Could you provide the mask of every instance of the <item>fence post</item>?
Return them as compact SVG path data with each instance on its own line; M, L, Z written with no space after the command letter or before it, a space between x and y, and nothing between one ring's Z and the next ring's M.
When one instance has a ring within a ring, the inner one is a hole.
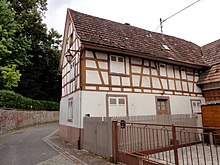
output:
M117 163L118 161L117 153L118 147L118 132L117 125L117 121L112 121L112 150L113 160L112 158L113 163Z
M173 124L172 126L172 130L173 142L174 151L175 165L179 165L178 156L178 152L177 147L178 143L176 137L176 128Z

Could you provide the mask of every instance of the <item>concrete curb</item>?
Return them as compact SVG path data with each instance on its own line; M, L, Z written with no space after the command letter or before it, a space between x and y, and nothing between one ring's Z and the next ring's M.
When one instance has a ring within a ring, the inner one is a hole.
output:
M64 149L60 147L51 141L49 140L51 136L52 137L55 133L57 133L59 129L58 129L54 131L48 135L43 138L42 140L51 147L55 150L61 155L67 159L72 163L78 163L84 165L89 165L87 164L81 160L67 152L68 151L64 151Z

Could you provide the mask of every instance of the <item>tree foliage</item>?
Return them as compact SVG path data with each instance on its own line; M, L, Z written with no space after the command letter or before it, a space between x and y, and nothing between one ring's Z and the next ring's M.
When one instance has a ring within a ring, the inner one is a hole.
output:
M9 108L15 108L29 110L39 110L54 111L58 111L59 109L59 104L56 102L40 100L34 100L23 96L12 91L4 90L0 90L0 107Z
M60 78L58 75L58 68L60 55L60 51L56 48L57 42L56 38L59 38L59 34L52 29L53 30L50 30L48 36L47 34L48 39L43 42L42 43L42 44L38 46L38 51L35 52L33 58L31 59L32 63L27 69L23 71L23 75L24 75L21 79L20 85L20 89L24 90L19 92L28 97L35 99L54 100L58 101L60 97L60 91L61 87L60 82Z
M58 48L61 41L60 40L61 35L53 29L48 30L46 26L42 21L47 8L47 0L1 0L0 3L0 82L0 89L11 89L27 97L39 100L50 100L59 101L61 93L60 80L58 73L58 69L60 52Z
M0 66L0 87L3 89L12 89L12 87L16 87L18 86L18 82L20 79L21 74L20 73L17 69L16 71L16 65L11 65L13 66L3 66L5 67Z
M20 25L15 19L15 16L16 12L12 10L11 5L10 3L5 0L1 0L0 3L0 89L10 89L17 86L21 75L17 69L16 71L16 67L27 66L27 65L30 61L29 62L30 55L28 55L27 51L30 50L30 42L21 32L23 27L21 23Z

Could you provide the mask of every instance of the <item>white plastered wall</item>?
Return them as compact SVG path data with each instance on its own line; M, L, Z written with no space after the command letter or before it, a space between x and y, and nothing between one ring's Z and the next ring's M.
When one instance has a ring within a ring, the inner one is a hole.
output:
M62 98L60 104L60 113L59 124L60 124L73 127L79 128L80 126L80 115L81 117L80 112L80 91L78 91L76 92L71 94L67 96ZM71 98L73 98L73 120L70 122L69 123L67 119L68 111L68 100Z
M131 93L109 92L84 91L82 91L82 111L81 115L82 119L86 114L90 114L91 117L106 117L107 113L106 108L106 94L117 95L127 95L128 101L128 112L129 116L150 115L156 115L156 109L155 96L163 96L160 94L149 94ZM204 98L202 97L183 96L167 95L162 95L164 96L168 96L170 100L170 106L171 114L190 114L192 113L191 106L191 101L192 99L201 100L202 104L204 102ZM83 126L83 120L81 120L81 126Z

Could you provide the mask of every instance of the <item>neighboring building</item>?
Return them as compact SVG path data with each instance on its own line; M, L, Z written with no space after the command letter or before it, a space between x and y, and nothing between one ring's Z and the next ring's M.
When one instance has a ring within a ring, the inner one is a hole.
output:
M205 98L206 102L202 107L203 126L207 126L216 127L216 126L220 127L220 40L217 40L202 47L202 50L204 58L208 65L212 66L211 67L210 69L206 71L202 74L201 75L198 83L203 91L203 94Z
M107 116L127 116L150 115L175 114L188 114L200 112L200 104L205 101L200 89L197 84L201 71L209 67L202 58L201 48L195 44L172 36L168 36L138 28L127 24L123 24L84 14L68 9L67 12L63 43L62 55L60 61L60 69L62 72L62 96L60 104L60 136L75 145L80 144L81 131L83 127L83 118L85 115L106 117ZM69 64L65 56L70 55L72 52L73 58Z
M220 101L220 40L217 40L202 47L203 57L207 64L211 66L211 69L208 70L203 73L200 77L198 84L202 86L201 87L203 91L205 99L207 102L214 101Z

